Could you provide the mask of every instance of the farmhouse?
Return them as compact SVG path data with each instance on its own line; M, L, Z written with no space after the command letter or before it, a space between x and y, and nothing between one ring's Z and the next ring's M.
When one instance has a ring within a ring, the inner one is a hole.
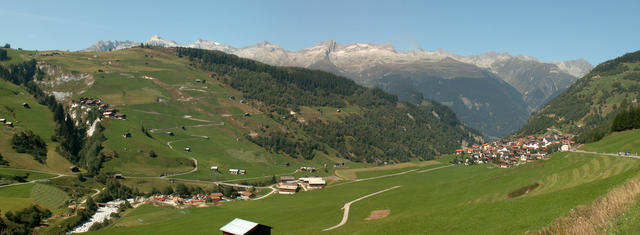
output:
M251 192L247 191L243 191L239 192L239 193L241 197L241 199L246 200L248 200L256 196L255 195L255 194Z
M207 196L207 197L212 200L222 200L223 194L221 193L212 193Z
M188 147L187 146L184 150L188 152L189 152L192 150Z
M0 120L1 123L6 123L6 119L3 118L1 119Z
M278 186L279 194L295 194L298 190L298 184L296 183L279 183Z
M218 171L218 166L211 166L210 169L212 171Z
M4 124L8 127L13 127L13 122L7 122Z
M229 173L231 174L242 175L246 174L246 171L241 169L229 169Z
M280 178L280 182L284 183L293 182L295 181L295 177L291 176L281 176Z
M103 117L109 118L114 116L114 113L112 112L104 112L103 115Z
M115 114L115 118L123 120L126 119L126 115L124 114Z
M114 178L117 179L124 179L125 177L121 174L114 174Z
M324 187L326 184L325 180L324 180L320 177L309 177L305 178L300 178L301 182L302 180L306 185L308 190L309 189L319 189L324 188Z
M312 167L304 167L304 166L300 168L301 171L314 172L316 171L316 169Z
M271 234L272 227L245 220L236 218L234 220L219 229L221 230L223 235L229 235L262 234Z

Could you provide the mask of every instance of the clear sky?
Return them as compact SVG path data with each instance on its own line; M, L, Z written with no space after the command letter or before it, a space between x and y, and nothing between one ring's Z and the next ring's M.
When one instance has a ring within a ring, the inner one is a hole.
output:
M594 64L640 49L640 0L612 1L511 0L507 1L362 1L337 0L306 1L302 0L282 1L117 1L55 1L3 0L0 9L0 43L11 43L13 48L76 50L84 49L99 40L124 40L145 41L154 34L181 43L190 43L200 38L216 41L238 47L252 45L266 40L289 50L297 50L331 39L344 44L359 42L393 44L398 51L407 51L421 47L430 50L441 48L463 55L476 54L492 51L531 55L545 61L555 61L583 58Z

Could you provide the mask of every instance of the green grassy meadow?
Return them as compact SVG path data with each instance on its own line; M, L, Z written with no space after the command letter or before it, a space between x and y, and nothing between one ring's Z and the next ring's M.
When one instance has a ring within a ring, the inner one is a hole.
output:
M636 129L622 132L613 133L607 136L600 141L593 143L587 144L580 149L587 151L592 151L610 153L626 152L630 152L634 154L640 153L640 130Z
M170 233L215 233L218 228L237 217L263 223L274 227L274 234L305 234L382 234L415 233L454 234L468 233L491 234L519 233L536 230L549 224L556 218L565 214L576 206L586 204L633 176L640 170L637 160L575 153L555 153L549 161L536 161L515 168L501 169L487 165L469 166L453 166L419 174L420 170L446 165L444 163L425 166L416 171L401 175L336 185L320 190L299 193L295 195L276 195L262 200L245 202L233 202L208 208L172 209L144 206L127 215L109 229L95 232L99 234ZM349 220L345 226L328 232L320 231L338 223L342 217L341 205L361 196L394 186L402 187L360 201L352 205ZM370 221L364 220L372 210L391 209L390 215L384 219ZM537 182L540 186L527 194L508 199L507 195L511 192Z

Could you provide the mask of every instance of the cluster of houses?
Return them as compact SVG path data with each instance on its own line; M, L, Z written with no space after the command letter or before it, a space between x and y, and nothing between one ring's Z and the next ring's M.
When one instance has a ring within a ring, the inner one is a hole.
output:
M170 195L157 195L150 198L154 203L161 204L170 206L185 205L202 205L208 202L206 201L213 202L233 199L250 200L256 196L253 192L247 191L240 191L235 193L229 197L225 197L222 193L198 194L188 196Z
M452 163L457 164L471 165L478 164L493 163L497 164L502 168L507 168L515 165L524 164L527 162L538 160L548 160L548 154L558 151L570 151L572 146L576 142L572 140L575 136L571 134L559 135L539 137L529 136L524 138L508 139L504 139L480 145L474 145L470 148L456 150L456 155L463 155L462 157L454 159Z
M296 180L294 176L280 176L280 182L277 186L279 194L294 194L300 190L298 189L302 189L306 191L311 190L324 188L327 185L324 179L320 177L302 177Z
M118 110L113 108L109 108L109 105L99 99L96 99L83 97L79 99L79 101L80 105L93 106L97 106L99 110L103 110L103 117L106 118L126 119L126 115L121 113L118 113Z

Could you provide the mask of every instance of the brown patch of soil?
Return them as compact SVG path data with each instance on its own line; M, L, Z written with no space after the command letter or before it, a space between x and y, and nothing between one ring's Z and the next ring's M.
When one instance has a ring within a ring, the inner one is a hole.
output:
M382 210L375 210L370 213L370 215L364 220L376 220L381 219L386 217L390 214L391 210L389 209L384 209Z

